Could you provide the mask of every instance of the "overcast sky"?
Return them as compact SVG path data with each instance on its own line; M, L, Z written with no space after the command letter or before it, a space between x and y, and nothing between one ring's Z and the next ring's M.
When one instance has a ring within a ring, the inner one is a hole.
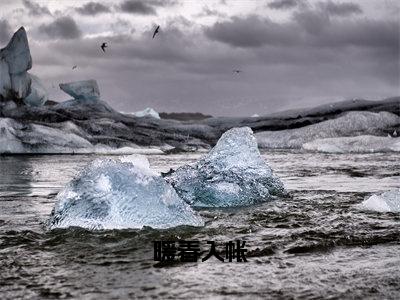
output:
M399 51L400 1L394 0L322 1L302 0L145 0L98 1L64 0L0 0L0 45L5 46L14 31L22 25L26 28L33 58L32 72L42 78L52 98L58 101L69 99L58 87L58 83L95 78L99 84L102 98L120 111L136 111L150 106L159 111L196 111L216 115L242 115L263 114L289 108L296 108L353 98L379 99L399 95L400 68ZM152 40L152 34L157 24L161 26L159 34ZM105 54L100 48L101 42L109 42ZM237 69L244 71L237 74L232 71Z

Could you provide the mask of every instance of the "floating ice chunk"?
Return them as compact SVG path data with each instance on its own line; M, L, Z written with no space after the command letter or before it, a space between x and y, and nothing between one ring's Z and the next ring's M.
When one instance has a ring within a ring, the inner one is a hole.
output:
M400 189L395 190L387 191L379 195L373 195L368 198L358 205L358 208L366 210L370 210L380 212L400 212Z
M100 96L99 88L97 84L96 80L87 80L85 81L79 81L67 83L62 83L59 85L61 89L62 90L77 100L98 100Z
M175 191L161 176L157 176L145 170L142 158L136 159L124 158L124 162L109 159L103 160L97 160L90 164L57 195L57 202L50 218L49 223L50 229L59 228L65 228L75 226L90 229L110 229L141 228L146 225L155 228L167 228L181 225L204 226L202 219L179 197Z
M31 79L30 94L25 98L23 100L27 105L32 106L42 106L48 99L48 94L46 89L39 78L33 74L29 74L29 75Z
M8 64L10 74L19 74L31 69L32 65L32 60L31 56L27 37L25 29L22 27L16 32L15 32L10 41L6 47L0 50L0 58L4 58L4 59Z
M160 119L160 117L157 111L156 111L152 108L146 108L144 110L132 113L134 116L139 117L150 117L158 119Z
M303 144L303 149L307 150L330 153L363 153L386 152L400 152L400 138L383 137L364 135L360 136L319 139Z
M349 136L368 135L374 135L381 130L397 124L400 122L400 117L394 114L387 112L382 112L376 113L365 111L351 111L337 118L310 125L295 129L272 131L266 131L257 133L256 135L260 148L301 148L303 144L318 139Z
M261 156L258 149L256 140L251 129L247 127L235 128L228 131L223 134L214 148L193 166L187 165L179 168L173 173L165 176L166 180L172 184L182 198L189 203L195 206L204 207L222 207L250 205L256 203L265 201L274 197L284 195L285 193L284 187L279 178L274 175L271 169Z

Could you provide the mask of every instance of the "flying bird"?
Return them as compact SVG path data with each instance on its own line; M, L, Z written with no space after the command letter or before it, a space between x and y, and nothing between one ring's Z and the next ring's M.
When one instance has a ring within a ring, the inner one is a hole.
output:
M155 30L152 37L154 39L157 33L158 34L159 33L160 25L158 25Z
M103 51L104 52L105 52L105 48L109 47L108 46L106 42L103 42L101 46L101 48Z
M77 65L74 65L72 68L73 70L77 68Z
M237 69L236 69L232 71L237 74L238 74L244 71Z

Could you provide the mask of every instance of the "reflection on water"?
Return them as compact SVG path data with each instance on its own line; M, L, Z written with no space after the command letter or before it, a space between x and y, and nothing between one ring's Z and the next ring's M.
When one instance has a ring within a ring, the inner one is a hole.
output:
M400 154L339 155L302 153L291 151L263 153L266 159L288 188L292 197L245 208L199 210L207 225L203 228L184 227L160 231L150 229L92 232L77 229L46 232L43 225L53 207L55 194L86 164L97 156L32 156L0 157L0 270L0 299L32 298L43 299L70 298L161 298L215 298L225 299L238 298L251 299L264 298L377 298L398 299L400 295L400 218L398 214L360 211L354 207L370 193L400 187ZM179 263L157 268L153 259L152 240L199 240L201 245L211 240L221 243L236 239L244 240L249 251L248 263L221 263L212 260L202 263ZM150 156L150 163L160 172L197 160L201 154L164 155Z
M14 157L0 157L0 190L1 196L6 197L15 197L27 195L31 194L31 183L33 180L32 174L34 173L29 157L23 156L18 156Z

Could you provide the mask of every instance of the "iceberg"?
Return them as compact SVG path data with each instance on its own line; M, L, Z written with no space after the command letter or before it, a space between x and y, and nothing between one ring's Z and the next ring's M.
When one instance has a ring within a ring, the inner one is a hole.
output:
M15 32L10 41L6 47L0 50L0 58L6 61L8 65L9 69L9 74L19 74L24 72L32 68L32 60L29 47L27 36L24 27L22 27L17 31Z
M32 61L27 36L24 28L22 26L13 36L7 46L0 50L0 98L8 100L23 100L24 103L30 106L42 106L47 101L48 97L47 91L39 78L34 75L28 73L27 71L32 68Z
M48 93L46 89L40 79L36 76L32 74L29 74L29 75L31 79L30 92L28 96L27 96L23 99L24 103L30 106L37 107L44 105L48 99Z
M57 195L54 209L48 223L50 229L74 227L80 227L92 230L111 229L142 228L146 226L158 229L163 229L182 225L203 226L204 222L177 194L173 188L158 174L149 169L149 164L146 158L141 159L128 157L120 161L108 159L96 160L90 164Z
M67 83L63 83L59 84L59 87L66 93L71 96L76 100L86 101L89 100L98 100L100 96L100 93L98 85L96 81L97 80L86 80L84 81L79 81Z
M25 29L22 27L16 32L15 32L7 46L0 50L0 97L4 99L22 99L30 93L31 78L27 72L32 66L32 60L27 37Z
M264 131L256 134L257 139L260 148L301 148L303 144L310 142L317 139L321 139L339 137L365 135L375 135L381 133L382 130L397 125L400 121L400 117L392 113L383 111L378 113L363 111L352 111L333 119L295 129L272 131Z
M147 108L143 110L131 114L137 117L150 117L158 119L160 119L159 113L152 108Z
M303 144L302 148L306 150L329 153L364 153L387 152L400 152L400 138L385 137L365 135L360 135L362 136L350 137L329 138L323 139L317 139L313 141Z
M400 189L393 190L387 191L381 194L377 195L376 194L371 196L367 199L365 199L362 203L358 205L358 208L366 210L370 210L380 212L396 212L394 213L400 212Z
M272 199L277 196L281 196L285 195L285 189L280 179L274 175L271 169L261 156L258 149L256 140L250 127L242 127L240 128L234 128L224 133L212 150L192 166L186 165L179 168L174 172L165 176L165 179L175 188L178 193L185 201L194 206L203 207L220 207L243 206L249 205Z

